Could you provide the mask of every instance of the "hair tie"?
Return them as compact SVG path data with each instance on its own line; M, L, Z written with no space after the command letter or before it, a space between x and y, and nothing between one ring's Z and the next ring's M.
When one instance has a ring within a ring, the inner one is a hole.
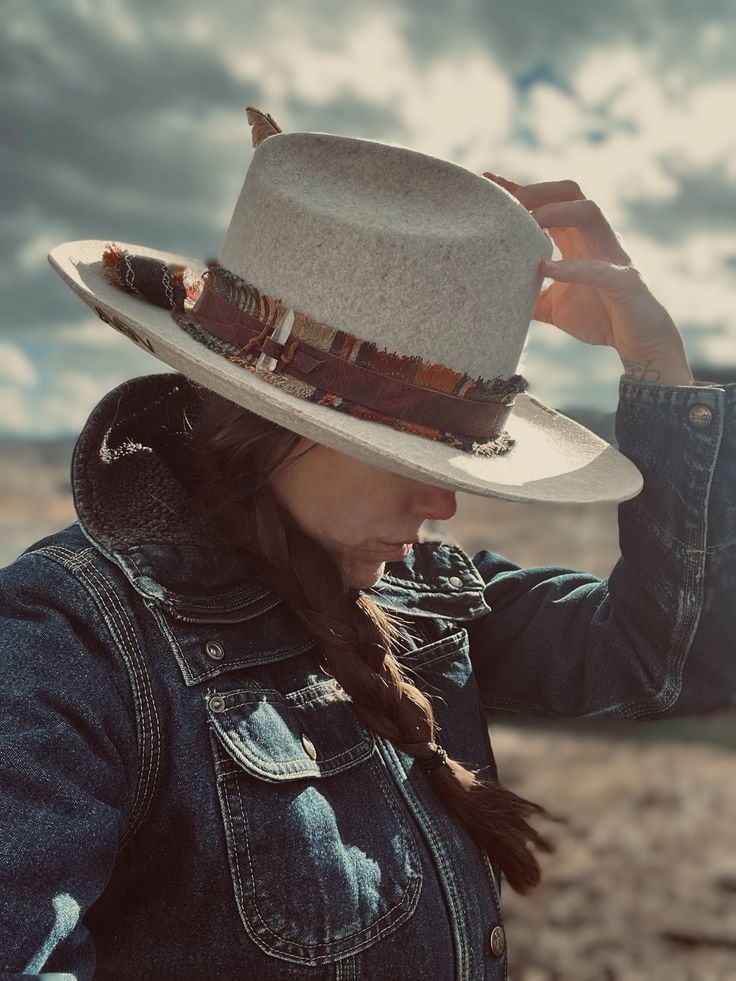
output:
M447 752L439 745L436 750L428 760L421 761L417 760L418 765L427 771L430 771L442 765L445 765L447 761Z

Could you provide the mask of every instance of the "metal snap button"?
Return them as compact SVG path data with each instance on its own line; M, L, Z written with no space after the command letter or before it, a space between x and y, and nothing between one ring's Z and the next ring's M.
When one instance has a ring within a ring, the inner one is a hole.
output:
M463 585L462 579L456 576L451 576L449 579L449 584L454 587L458 588Z
M504 931L501 926L495 926L490 933L489 938L489 943L492 953L497 956L502 954L506 945Z
M306 752L311 759L316 760L317 752L315 747L311 740L304 734L302 734L301 737L302 744Z
M712 419L712 414L711 409L702 404L696 404L691 407L688 414L689 420L694 426L702 428L709 426Z
M222 660L225 656L225 652L222 646L217 641L208 641L205 646L205 650L208 656L214 660Z
M208 703L213 712L219 713L225 711L225 702L224 698L220 695L214 695L209 698Z

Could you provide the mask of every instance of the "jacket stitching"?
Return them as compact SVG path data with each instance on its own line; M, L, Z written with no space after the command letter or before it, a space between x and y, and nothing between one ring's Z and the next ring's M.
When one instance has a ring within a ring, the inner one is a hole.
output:
M312 638L297 648L285 647L277 651L271 651L266 655L262 654L254 657L242 657L235 660L229 660L206 670L198 668L195 661L193 668L191 658L183 649L166 614L154 604L145 603L161 633L170 646L185 682L189 686L227 674L241 667L246 668L267 664L303 653L313 647L316 642Z
M377 745L382 752L383 763L389 771L402 775L403 779L398 779L394 775L394 783L400 787L407 806L425 835L438 872L438 877L450 911L449 923L455 946L455 958L457 965L457 977L464 979L473 977L472 952L466 942L466 931L459 925L463 923L464 913L454 868L447 854L442 837L417 790L413 786L409 775L392 743L388 740L382 738L377 740ZM393 763L393 769L385 760L386 755Z
M127 845L142 824L150 808L153 797L152 786L154 789L157 783L161 757L160 744L160 723L149 675L131 622L118 597L91 563L88 567L89 573L96 578L102 589L107 591L114 604L118 606L119 616L117 621L122 627L128 646L129 652L135 661L139 671L143 697L141 701L142 707L141 729L143 734L150 738L150 751L146 753L145 740L141 741L141 757L135 802L129 821L129 826L120 843L121 849ZM111 615L115 616L115 611L111 608Z
M258 744L253 740L247 743L238 734L226 732L226 740L238 749L251 765L276 763L280 766L285 766L291 764L299 764L301 768L291 771L298 774L307 773L321 773L324 765L354 753L357 749L361 753L356 760L352 754L343 765L329 769L331 774L336 773L371 755L372 747L369 741L362 737L360 742L329 757L324 757L317 761L306 761L303 757L274 760L273 755L261 755L253 746ZM272 774L272 770L261 768L258 772Z
M633 702L624 717L638 717L659 706L663 711L676 702L682 688L682 672L694 638L694 634L702 611L706 556L709 550L706 546L708 530L707 502L712 484L714 471L720 443L720 439L713 444L710 463L697 507L704 515L700 531L702 548L696 549L688 546L688 552L697 556L698 562L686 561L686 577L685 598L692 596L698 601L687 604L683 617L675 629L675 637L666 658L667 681L659 695L638 706ZM670 680L673 675L677 678L677 684L673 685Z
M110 621L113 617L112 612L99 592L84 571L81 564L89 562L88 555L92 550L88 549L79 554L58 546L46 546L39 550L39 554L43 554L54 560L58 559L65 568L73 574L78 573L78 577L102 612L107 626L117 647L121 648L116 632ZM138 682L134 669L126 657L125 652L121 650L131 686L136 717L141 727L142 737L140 741L141 759L139 766L136 791L128 818L128 826L121 837L119 844L120 850L131 835L131 829L139 804L139 792L145 757L145 742L147 735Z
M408 591L431 592L444 596L449 595L449 590L443 588L451 577L439 575L436 580L429 582L414 580L412 581L384 574L383 578L390 583ZM465 584L464 588L460 589L453 587L451 596L455 597L472 598L483 591L483 584L476 586ZM381 599L380 587L376 587L377 599Z
M298 654L303 654L316 644L313 640L309 640L300 647L284 647L277 651L272 651L267 654L261 654L255 657L244 657L234 661L228 661L220 667L214 667L208 671L200 671L195 674L190 671L189 676L192 681L203 681L207 678L215 678L219 675L225 674L238 668L248 668L259 667L265 664L272 664L276 661L282 661L288 657L293 657Z
M421 645L413 650L399 655L400 660L412 669L420 666L425 667L433 664L437 661L456 654L463 649L468 639L467 631L463 627L461 630L425 645ZM424 656L428 651L431 657Z
M335 962L335 981L357 981L355 960L353 956L350 956L346 959L342 959Z
M315 646L315 642L311 640L297 648L285 647L285 648L252 658L243 658L235 660L229 660L220 667L216 666L209 670L202 670L195 673L188 669L188 678L192 683L196 683L223 675L240 668L248 668L267 664L303 653ZM182 651L182 656L186 661L186 656Z
M150 734L151 744L150 760L155 761L154 786L157 779L160 761L160 725L145 663L138 656L140 649L129 619L116 594L92 563L90 557L96 550L89 548L78 554L58 546L46 546L38 551L52 558L57 557L70 572L77 573L103 613L109 629L122 655L130 680L135 709L141 732L139 768L134 798L128 818L128 826L118 842L120 851L126 846L140 827L150 807L152 795L147 797L152 774L147 746L147 741ZM157 728L148 728L146 715L152 719L149 698L156 718ZM120 609L120 617L109 602L110 596ZM94 583L93 576L107 595L108 602Z
M307 706L316 701L334 702L338 701L348 705L352 704L352 699L344 695L338 695L333 678L323 681L319 681L283 696L279 690L259 686L252 689L233 689L223 694L240 694L244 696L230 705L225 707L222 714L226 714L243 706L259 705L264 702L270 705L281 705L291 710L301 706ZM277 697L266 697L270 695Z
M198 598L167 590L165 600L161 601L164 611L175 617L176 613L170 608L180 606L200 612L220 611L225 612L230 612L256 605L266 600L276 600L273 605L263 610L264 613L280 604L281 600L266 591L253 592L253 586L241 587L235 591L210 598L204 597Z
M223 781L221 797L224 803L227 814L227 826L226 831L228 838L231 843L231 849L232 857L231 868L234 867L238 885L239 899L238 904L240 912L241 918L248 932L251 933L251 928L245 910L245 893L238 858L237 840L234 833L234 823L232 813L230 806L230 796L227 789L227 784ZM244 824L245 818L243 813L242 818Z
M93 573L104 590L120 605L114 593L91 563L90 556L94 550L88 549L78 555L72 552L66 552L70 557L68 565L70 569L76 569L86 582L90 591L98 597L100 606L114 622L116 629L111 631L117 642L126 663L134 692L135 707L140 708L139 716L141 728L141 757L135 795L128 821L128 827L121 838L119 846L122 850L140 827L150 805L150 799L146 800L151 775L146 744L149 734L147 726L146 713L150 720L151 714L147 699L150 697L155 712L155 703L153 699L146 668L138 659L136 649L138 645L133 632L129 630L123 618L128 616L123 609L123 617L117 617L116 612L105 600L88 573ZM139 667L141 678L148 690L139 687L139 680L134 666L131 671L124 649L126 645L122 643L121 626L128 642L128 652ZM160 757L158 741L153 738L153 726L150 730L152 750L150 757L155 763L157 776ZM135 642L135 647L130 643L131 633ZM139 810L144 811L139 818L138 814ZM57 549L62 553L68 550Z
M669 541L681 547L682 551L688 555L708 555L727 547L736 543L736 538L730 540L719 544L701 547L695 546L683 541L664 528L651 513L639 504L634 504L633 506L639 518L656 529L665 538Z
M483 849L482 856L489 877L493 899L499 921L499 925L504 926L504 922L498 893L498 889L496 877L490 860L486 851ZM503 981L508 981L508 956L504 950L504 970Z

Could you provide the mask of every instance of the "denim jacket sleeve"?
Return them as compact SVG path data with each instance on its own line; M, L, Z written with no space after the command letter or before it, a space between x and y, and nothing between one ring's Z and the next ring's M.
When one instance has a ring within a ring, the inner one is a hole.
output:
M67 978L84 981L93 977L96 956L90 934L82 922L85 913L101 894L110 878L127 818L130 784L135 778L137 754L135 711L125 670L115 656L102 611L80 580L52 559L28 552L0 571L0 914L0 979Z
M486 584L484 596L493 611L470 626L471 656L485 707L537 715L642 719L708 711L734 702L736 694L736 384L682 386L636 381L622 374L615 423L618 448L640 468L645 486L637 497L618 504L620 557L606 581L585 572L551 566L523 568L489 550L480 551L473 560Z

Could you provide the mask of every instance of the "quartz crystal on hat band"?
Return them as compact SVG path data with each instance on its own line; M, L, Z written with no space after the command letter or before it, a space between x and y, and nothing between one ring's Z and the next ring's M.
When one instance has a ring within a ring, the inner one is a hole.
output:
M113 244L104 252L103 261L108 281L157 305L170 309L179 326L213 351L299 398L345 412L355 417L388 425L395 429L448 443L467 452L487 456L505 454L516 442L503 428L517 393L527 390L527 381L520 375L489 380L464 374L441 364L432 364L414 356L381 350L371 341L362 340L345 330L320 322L269 296L213 261L204 275L186 281L187 270L168 266L160 260L123 251Z

